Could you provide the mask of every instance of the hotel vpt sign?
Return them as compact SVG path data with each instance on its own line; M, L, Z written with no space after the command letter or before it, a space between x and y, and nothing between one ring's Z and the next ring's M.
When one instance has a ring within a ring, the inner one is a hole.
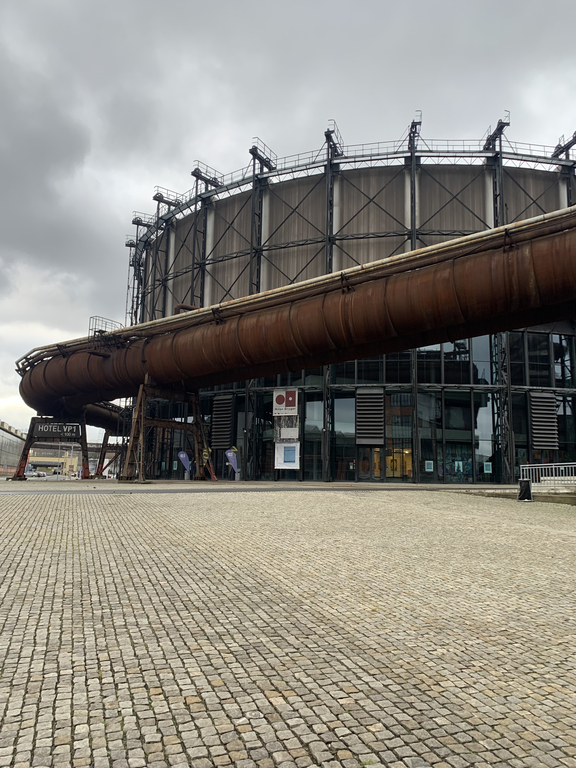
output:
M51 421L49 422L36 422L34 425L33 436L37 438L52 439L72 441L80 441L81 437L81 428L79 424L74 424L55 422Z

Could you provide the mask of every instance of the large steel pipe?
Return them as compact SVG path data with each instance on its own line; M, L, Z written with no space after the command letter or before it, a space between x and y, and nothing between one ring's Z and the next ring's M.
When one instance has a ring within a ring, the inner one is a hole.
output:
M157 384L189 389L284 372L536 324L576 317L576 207L507 227L464 238L255 296L109 333L107 356L93 348L93 340L83 339L33 351L19 362L22 375L21 394L26 403L44 415L75 415L87 406L87 420L103 425L102 411L96 413L91 404L135 395L147 373Z

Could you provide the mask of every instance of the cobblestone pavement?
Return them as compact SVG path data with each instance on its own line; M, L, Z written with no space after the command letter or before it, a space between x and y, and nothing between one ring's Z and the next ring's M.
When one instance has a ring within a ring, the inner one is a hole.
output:
M252 768L383 765L398 767L576 766L576 618L574 613L576 508L561 505L535 504L439 492L349 492L101 495L51 494L1 496L0 507L0 766L83 766L129 768L176 766Z

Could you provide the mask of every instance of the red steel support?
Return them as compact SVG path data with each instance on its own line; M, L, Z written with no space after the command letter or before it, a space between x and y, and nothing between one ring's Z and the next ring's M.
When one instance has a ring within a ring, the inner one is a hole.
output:
M110 431L106 429L103 439L99 456L97 468L95 475L95 478L100 478L103 476L104 468L104 463L110 435Z

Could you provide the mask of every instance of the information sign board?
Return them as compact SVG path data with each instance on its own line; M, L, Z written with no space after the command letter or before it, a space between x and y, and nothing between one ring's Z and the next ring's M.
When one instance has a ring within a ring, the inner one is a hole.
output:
M81 428L79 424L74 424L49 421L43 421L34 423L33 433L33 437L37 438L58 440L75 441L79 441L81 437Z
M273 416L280 416L297 415L298 411L298 391L295 389L275 389L273 395Z

